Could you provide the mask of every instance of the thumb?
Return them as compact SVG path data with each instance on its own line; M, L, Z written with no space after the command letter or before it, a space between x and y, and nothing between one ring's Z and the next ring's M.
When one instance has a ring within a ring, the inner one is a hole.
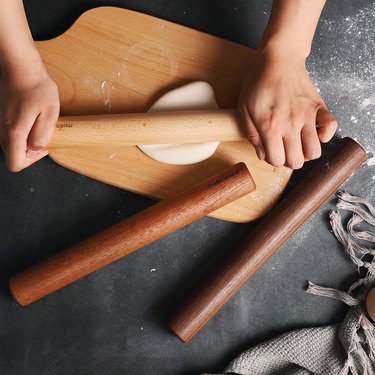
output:
M317 131L320 142L325 143L329 141L333 136L337 128L338 124L336 119L332 113L324 106L323 106L318 109L316 116Z
M265 160L265 152L263 144L259 133L256 127L246 106L240 106L239 109L242 121L246 136L249 142L255 149L257 156L259 160Z
M56 122L58 118L58 111L52 107L51 109L45 112L40 113L36 119L33 125L29 134L27 142L27 146L28 150L37 151L41 150L46 148L49 142L52 137L55 127Z

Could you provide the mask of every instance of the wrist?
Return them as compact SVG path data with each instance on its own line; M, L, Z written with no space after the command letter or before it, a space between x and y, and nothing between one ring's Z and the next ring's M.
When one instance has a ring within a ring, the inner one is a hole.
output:
M281 38L275 36L269 39L262 40L257 50L258 54L265 57L276 60L287 60L291 62L302 63L304 64L311 51L311 46L305 44L301 46L299 43L295 43L292 39L288 43Z
M22 50L22 54L15 51L4 56L3 55L0 62L1 70L2 75L6 76L7 79L14 82L25 80L31 81L29 80L35 78L39 79L39 77L43 75L47 75L47 72L40 55L37 49L33 45Z

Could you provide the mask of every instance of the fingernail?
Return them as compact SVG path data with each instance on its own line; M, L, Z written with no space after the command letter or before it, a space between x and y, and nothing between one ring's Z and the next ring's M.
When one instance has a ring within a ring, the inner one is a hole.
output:
M264 151L262 148L262 147L257 146L256 148L256 152L258 157L260 160L264 160L265 156Z
M43 149L37 150L28 149L26 153L27 158L28 158L32 159L37 157L41 155L43 153L47 151Z

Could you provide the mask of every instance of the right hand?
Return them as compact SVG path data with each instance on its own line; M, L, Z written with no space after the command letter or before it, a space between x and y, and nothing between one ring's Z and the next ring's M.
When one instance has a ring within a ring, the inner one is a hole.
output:
M333 136L337 127L337 121L327 107L311 81L305 67L304 59L282 56L258 52L256 63L254 69L248 76L244 83L240 101L240 109L246 133L250 142L254 147L260 160L265 160L275 167L283 165L293 169L301 168L305 161L312 160L320 157L321 151L320 142L324 143L329 141Z
M4 154L9 171L18 172L39 160L48 154L46 148L53 134L59 114L60 105L58 92L56 84L49 76L43 64L41 63L37 66L31 66L26 70L8 69L2 66L0 81L0 144Z

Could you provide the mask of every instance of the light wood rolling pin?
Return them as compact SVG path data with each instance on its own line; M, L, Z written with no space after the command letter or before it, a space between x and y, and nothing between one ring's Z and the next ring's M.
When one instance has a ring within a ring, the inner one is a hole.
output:
M182 306L176 312L170 322L170 326L173 331L181 340L185 342L191 339L208 321L239 289L298 228L366 159L366 153L353 139L345 138L337 141L333 148L320 158L312 168L301 180L266 216L231 254L207 280L195 290Z
M71 146L106 145L110 144L114 146L130 146L146 144L171 143L187 143L217 141L242 141L246 138L241 129L241 121L237 110L233 109L207 110L172 112L157 112L122 114L60 117L56 125L56 129L51 141L48 146L49 149Z
M162 201L91 237L12 277L9 282L11 294L19 304L26 305L43 297L75 281L164 236L251 192L255 189L255 185L245 163L238 163L205 180L194 187L168 200Z

